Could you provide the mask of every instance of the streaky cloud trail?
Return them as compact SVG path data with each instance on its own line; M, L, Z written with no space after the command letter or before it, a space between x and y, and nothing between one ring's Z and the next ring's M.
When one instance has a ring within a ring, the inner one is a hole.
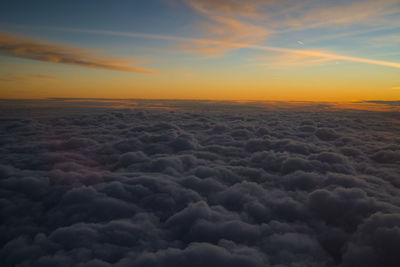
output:
M131 66L126 60L100 56L91 53L87 50L82 48L64 45L52 44L45 42L17 36L6 33L0 33L0 52L8 56L16 57L46 62L65 64L89 68L101 69L139 73L155 73L154 70Z
M343 55L321 51L313 50L292 49L272 46L261 45L238 42L231 42L209 39L184 37L171 35L155 34L132 32L126 32L103 30L82 29L58 27L38 26L14 25L15 26L25 28L30 28L46 30L53 30L69 32L75 32L93 34L97 34L115 36L120 36L136 38L151 39L161 40L182 42L199 43L229 46L236 49L242 49L240 48L264 51L275 52L289 54L294 54L331 60L340 60L344 61L368 64L390 67L395 68L400 68L400 63L396 62L358 57Z

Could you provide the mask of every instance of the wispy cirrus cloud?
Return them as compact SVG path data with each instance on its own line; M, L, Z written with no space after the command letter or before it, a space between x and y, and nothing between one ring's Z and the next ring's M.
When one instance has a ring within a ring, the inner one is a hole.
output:
M207 10L210 12L222 14L233 14L240 15L246 17L255 17L258 13L258 8L262 5L267 4L266 1L258 0L248 0L246 1L234 0L185 0L186 3L197 9Z
M69 46L55 44L51 44L27 38L20 37L5 33L0 33L0 53L4 55L9 56L35 60L39 61L65 64L89 68L101 69L139 73L154 73L156 71L139 67L131 66L128 61L109 57L111 58L96 55L85 49Z
M335 27L339 25L361 24L370 25L384 25L389 26L387 17L400 12L399 0L384 0L380 1L366 0L334 1L308 0L304 1L274 0L267 1L257 0L242 1L234 0L183 0L190 6L197 10L201 9L215 15L226 16L242 20L248 20L257 21L256 25L265 27L271 30L277 30L281 31L282 29L299 30L318 27Z
M318 58L325 61L330 61L337 60L383 66L396 68L400 68L400 63L398 62L371 59L367 58L343 55L326 51L316 50L294 49L272 46L261 45L243 42L232 42L223 40L203 38L196 38L177 36L172 35L154 34L127 32L122 32L103 30L79 29L73 28L51 27L39 27L18 25L19 28L50 30L81 33L105 35L110 36L121 36L134 38L158 40L177 42L192 44L194 46L200 44L205 45L210 45L230 47L232 49L246 49L292 55L298 58Z
M222 44L208 43L203 42L196 44L192 43L183 45L184 51L206 54L217 55L236 48L228 43L234 42L239 43L258 44L268 38L274 38L274 34L278 34L309 29L347 27L353 25L368 27L374 26L388 28L400 25L400 20L393 20L392 16L400 13L400 4L398 0L392 0L374 1L370 0L356 1L319 1L312 0L295 2L287 0L273 0L269 1L255 0L244 1L232 0L183 0L186 4L205 17L205 21L199 28L206 38L226 42Z
M307 57L314 57L323 59L328 60L344 60L342 61L361 63L377 65L398 68L400 68L400 63L396 62L392 62L388 61L371 59L358 57L349 56L336 54L328 52L313 50L302 50L282 48L265 46L255 45L251 45L252 48L262 50L269 51L273 51L290 54L299 55Z
M255 13L253 9L257 7L257 1L252 1L254 0L244 2L234 1L230 3L223 1L211 1L207 0L203 1L186 0L185 2L196 11L204 16L208 20L198 26L200 30L207 37L220 42L221 43L211 42L198 42L182 43L181 48L186 52L192 52L213 55L220 55L237 47L231 45L231 43L237 43L242 42L254 44L266 39L270 32L267 28L255 24L250 20L245 20L237 18L234 15L239 12L248 15Z
M368 26L377 25L383 25L387 27L393 27L393 20L387 17L400 12L399 0L385 0L379 1L363 0L361 1L335 1L333 5L331 1L306 1L304 6L287 15L286 19L277 20L279 26L287 27L291 30L299 30L322 27L333 27L353 25L364 25Z
M307 66L311 66L324 64L335 60L334 58L326 57L320 57L311 55L307 55L307 53L303 54L287 53L275 53L266 55L265 54L255 57L249 59L250 62L256 62L256 65L261 66L270 66L272 65L276 67L286 67Z

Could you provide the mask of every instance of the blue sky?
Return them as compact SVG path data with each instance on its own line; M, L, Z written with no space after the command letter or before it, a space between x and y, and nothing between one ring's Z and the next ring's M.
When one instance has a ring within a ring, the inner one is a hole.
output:
M9 79L14 75L40 75L54 76L58 81L75 80L74 86L80 87L84 84L98 85L88 78L100 73L100 78L109 80L122 79L128 84L135 83L152 92L148 95L136 89L130 93L120 93L119 97L154 97L158 89L167 93L159 97L221 98L224 94L228 98L288 98L313 98L312 90L304 94L307 83L314 91L318 88L311 83L321 76L328 85L326 99L334 99L337 94L334 90L339 87L343 99L399 99L397 88L400 84L398 72L400 68L400 1L395 0L373 1L319 1L311 0L297 1L177 0L125 1L93 1L3 1L0 13L0 31L4 36L0 68L0 85L6 88L6 95L13 95L12 91L23 87L34 94L36 87L46 88L42 96L62 95L62 91L51 91L54 84L18 84L18 79ZM236 85L255 88L248 96L236 93L230 94L228 88ZM136 70L157 73L154 78L142 77L143 74L117 74L116 69L123 71ZM40 51L20 53L22 38L31 48L41 46ZM199 87L190 95L185 87L196 87L199 83L211 88L209 96ZM59 58L71 50L77 51L66 60L54 59L54 50ZM332 86L333 76L349 81L345 84L337 80ZM91 61L77 64L75 56ZM51 61L47 50L43 51L46 45L51 45ZM128 87L118 84L120 91L129 92ZM369 86L365 94L358 95L365 86ZM284 90L282 97L272 90ZM108 73L97 69L112 69ZM275 77L281 77L279 82L274 82ZM349 90L353 90L351 94L343 94ZM386 90L384 95L378 90ZM14 48L18 41L18 49ZM127 68L127 64L135 68Z

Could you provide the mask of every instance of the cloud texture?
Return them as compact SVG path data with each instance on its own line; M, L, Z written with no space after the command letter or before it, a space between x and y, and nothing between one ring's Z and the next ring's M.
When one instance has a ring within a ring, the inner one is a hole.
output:
M398 251L400 244L400 163L399 114L389 112L273 110L223 103L217 105L192 102L180 102L180 110L90 108L88 103L74 104L67 102L62 109L31 104L29 109L3 106L0 119L0 219L0 257L2 266L270 266L389 266L398 266L400 259Z

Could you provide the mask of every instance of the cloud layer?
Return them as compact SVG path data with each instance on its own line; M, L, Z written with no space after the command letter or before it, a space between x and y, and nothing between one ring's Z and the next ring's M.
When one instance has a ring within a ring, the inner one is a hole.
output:
M399 113L340 111L268 110L249 105L236 105L229 103L179 102L180 110L90 108L91 102L73 103L66 100L64 106L44 106L37 102L29 102L31 109L19 108L13 103L1 107L0 154L0 238L2 266L276 266L398 266L400 238L399 163L400 165Z
M140 73L155 73L155 71L143 68L129 66L128 62L124 60L110 58L106 58L94 55L83 49L74 47L51 44L3 33L0 33L0 53L9 56L35 60L54 63L58 63L78 66L82 67L91 68Z

